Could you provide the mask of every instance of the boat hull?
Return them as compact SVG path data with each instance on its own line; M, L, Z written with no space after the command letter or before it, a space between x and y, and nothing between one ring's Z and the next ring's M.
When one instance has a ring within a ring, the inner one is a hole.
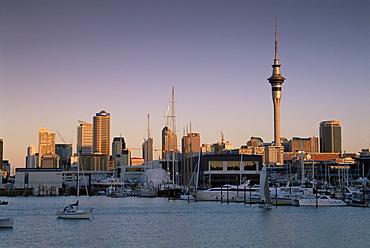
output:
M344 202L340 200L332 199L300 199L299 201L298 199L299 205L300 206L337 206L344 206L348 205Z
M14 221L15 220L10 217L8 218L4 217L0 217L0 228L13 228Z
M92 211L88 211L78 210L80 211L72 212L62 212L58 211L57 213L57 217L61 219L93 219Z
M191 201L195 201L196 199L193 195L189 194L185 195L180 195L180 199L183 200Z

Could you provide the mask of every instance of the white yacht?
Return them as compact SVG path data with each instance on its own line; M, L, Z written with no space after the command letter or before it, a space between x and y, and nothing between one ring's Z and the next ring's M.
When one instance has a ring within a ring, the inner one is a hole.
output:
M296 198L297 194L301 188L300 186L288 186L284 187L281 187L277 190L274 189L270 190L271 197L274 204L281 205L293 205L292 200Z
M221 187L216 187L205 190L200 190L196 191L195 196L197 201L239 201L245 197L243 196L249 194L249 192L253 193L256 189L257 188L249 187L249 181L247 181L247 183L236 186L237 185L230 185L228 184Z
M63 211L58 210L57 213L57 217L63 219L93 219L92 210L92 208L82 209L80 209L78 205L79 201L76 202L76 203L66 206Z
M313 188L300 187L302 188L298 189L298 192L295 193L289 196L289 197L291 200L292 205L297 206L299 206L299 200L304 199L316 199L316 196L313 191Z
M326 195L322 195L316 198L298 199L299 205L300 206L345 206L347 205L344 201L337 199L330 198L330 196Z

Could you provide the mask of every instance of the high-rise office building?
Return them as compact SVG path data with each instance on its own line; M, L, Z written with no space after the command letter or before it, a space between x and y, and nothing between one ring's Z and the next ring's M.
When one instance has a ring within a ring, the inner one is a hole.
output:
M96 113L96 116L93 117L93 150L94 154L110 155L110 113L105 112L107 111L102 110L100 113Z
M324 121L320 123L319 128L320 152L323 153L341 153L341 125L339 121L334 120L332 121Z
M153 159L153 138L152 138L148 137L150 138L145 139L142 145L142 156L145 162L154 160Z
M50 153L46 153L48 154L43 155L41 162L41 167L44 168L60 168L60 156L52 152Z
M36 147L33 145L29 145L29 147L27 149L26 166L26 168L37 168L37 158Z
M186 185L186 184L190 183L191 178L192 179L195 167L195 165L199 158L195 158L199 155L201 149L200 138L200 133L194 133L191 131L185 136L183 136L182 141L182 163L180 168L180 172L182 175L182 184Z
M63 168L65 170L69 170L71 164L72 150L72 145L70 144L56 144L56 149L55 153L60 156L60 163L59 168Z
M200 150L201 145L200 144L200 133L192 133L192 132L187 135L188 136L183 136L182 141L182 152L183 154L194 153L198 153Z
M94 160L93 165L90 165L90 168L95 171L109 170L110 148L110 114L103 110L102 110L93 117L93 158Z
M176 158L173 157L177 151L178 153L177 144L177 135L174 133L173 133L167 126L162 129L162 159L168 160L172 160Z
M125 139L122 137L114 137L112 144L112 156L114 160L115 166L118 166L129 165L128 160L129 162L128 155L129 154L128 151L126 150L126 146Z
M78 126L77 127L77 152L81 155L89 155L93 154L93 127L92 123L81 121L79 121L80 125Z
M51 153L55 153L55 133L52 132L42 127L40 127L39 132L39 165L42 165L41 162L42 157L46 154Z

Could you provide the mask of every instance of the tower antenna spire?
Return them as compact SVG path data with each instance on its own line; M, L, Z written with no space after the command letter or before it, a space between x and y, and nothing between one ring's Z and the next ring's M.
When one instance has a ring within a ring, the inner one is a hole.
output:
M279 64L278 55L278 27L277 16L275 16L275 64Z

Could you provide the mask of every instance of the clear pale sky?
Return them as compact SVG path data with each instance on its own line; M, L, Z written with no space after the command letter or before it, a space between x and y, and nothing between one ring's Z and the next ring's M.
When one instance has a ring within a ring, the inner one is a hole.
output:
M266 142L273 141L273 109L270 85L267 80L271 75L274 56L274 18L278 15L279 35L279 54L282 74L285 78L281 107L281 136L287 138L317 136L319 123L325 120L339 120L342 125L342 149L347 152L358 152L363 148L370 148L370 81L369 52L370 2L366 0L333 0L301 1L291 0L239 1L235 0L171 1L142 0L138 1L63 1L34 1L1 0L0 8L0 136L4 141L4 157L15 167L24 167L28 144L38 145L38 132L40 127L59 132L66 141L76 145L76 129L79 120L92 122L93 116L103 109L111 114L111 138L122 135L130 148L139 148L147 134L147 114L150 114L151 132L156 148L160 147L161 131L165 124L165 117L171 98L171 87L175 86L177 133L181 138L184 128L192 122L192 131L201 133L201 143L213 143L221 140L220 132L224 132L225 140L231 142L235 148L245 145L252 135L260 137ZM63 143L57 133L57 143ZM133 156L141 156L140 151Z

